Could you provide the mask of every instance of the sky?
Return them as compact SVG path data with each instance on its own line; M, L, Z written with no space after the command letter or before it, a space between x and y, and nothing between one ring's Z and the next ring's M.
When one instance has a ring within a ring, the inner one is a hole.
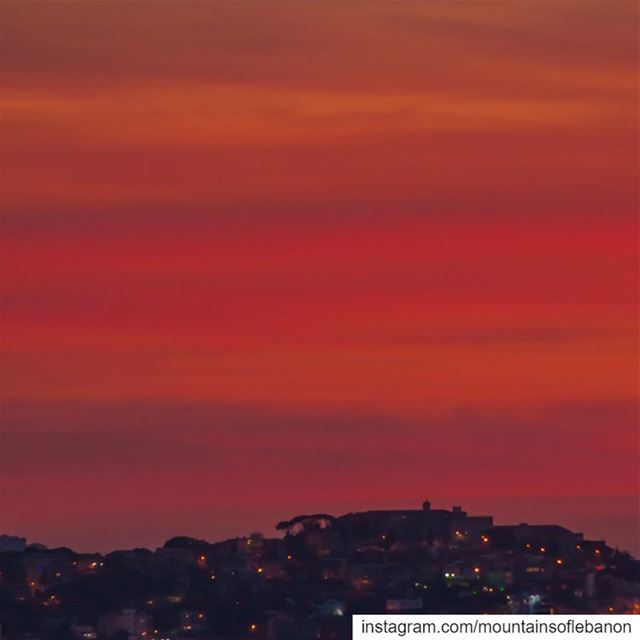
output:
M358 509L416 507L428 496L436 508L460 504L474 514L493 514L498 523L557 523L640 554L638 366L638 5L628 0L472 0L452 2L141 2L4 0L1 7L2 403L0 446L0 531L85 551L159 545L174 534L216 539L258 531L275 536L274 523L302 512L342 513Z

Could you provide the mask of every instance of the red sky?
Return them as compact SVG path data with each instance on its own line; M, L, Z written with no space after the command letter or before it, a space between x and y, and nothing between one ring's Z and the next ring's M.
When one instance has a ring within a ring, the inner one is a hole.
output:
M294 513L418 505L427 493L437 507L458 503L506 522L556 522L638 552L638 71L637 4L631 1L299 2L6 2L2 5L2 408L0 529L51 544L91 550L157 544L177 533L213 539L263 529Z

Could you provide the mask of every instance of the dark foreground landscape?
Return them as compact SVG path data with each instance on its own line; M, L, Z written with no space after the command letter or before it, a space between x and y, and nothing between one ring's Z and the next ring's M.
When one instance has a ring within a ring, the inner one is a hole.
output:
M300 515L275 526L282 536L271 539L258 534L213 543L185 537L175 537L156 550L134 549L105 554L80 554L66 548L49 549L13 536L0 536L0 604L1 638L20 640L100 640L185 639L213 640L255 638L274 640L338 639L350 637L351 613L640 613L640 563L628 554L556 525L529 525L495 526L490 516L470 516L460 508L434 509L426 501L421 509L351 513L338 517L327 514Z

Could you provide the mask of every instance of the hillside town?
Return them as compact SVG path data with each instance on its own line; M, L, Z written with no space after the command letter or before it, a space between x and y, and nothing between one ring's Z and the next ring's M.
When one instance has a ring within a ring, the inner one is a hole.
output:
M557 525L494 525L493 517L470 515L461 508L433 509L427 500L420 509L368 511L337 516L321 513L301 515L275 525L279 537L267 537L258 533L214 543L186 537L175 537L153 551L139 548L102 554L77 553L67 548L49 549L16 536L0 535L0 637L14 640L324 640L349 638L352 613L490 613L505 614L604 613L640 614L640 562L628 554L611 548L602 540L585 540L583 535Z

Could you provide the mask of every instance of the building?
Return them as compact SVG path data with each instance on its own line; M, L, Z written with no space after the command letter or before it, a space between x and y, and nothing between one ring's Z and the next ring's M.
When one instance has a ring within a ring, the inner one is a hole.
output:
M99 637L109 638L119 631L125 631L129 636L129 640L138 640L146 637L151 630L151 617L146 613L137 611L136 609L123 609L118 611L104 613L98 618L97 627Z
M584 542L582 533L577 533L557 525L531 525L523 523L518 525L496 526L486 531L487 538L496 546L506 549L525 549L546 554L566 556L576 555L577 551Z
M26 538L17 536L13 536L4 534L0 534L0 552L23 552L26 547Z
M336 519L333 526L339 528L346 538L347 546L352 548L370 545L385 546L399 545L447 546L452 543L461 544L480 544L482 533L493 526L493 519L489 516L470 516L459 507L454 506L451 511L443 509L432 509L429 501L424 501L422 509L406 510L391 510L350 513Z

